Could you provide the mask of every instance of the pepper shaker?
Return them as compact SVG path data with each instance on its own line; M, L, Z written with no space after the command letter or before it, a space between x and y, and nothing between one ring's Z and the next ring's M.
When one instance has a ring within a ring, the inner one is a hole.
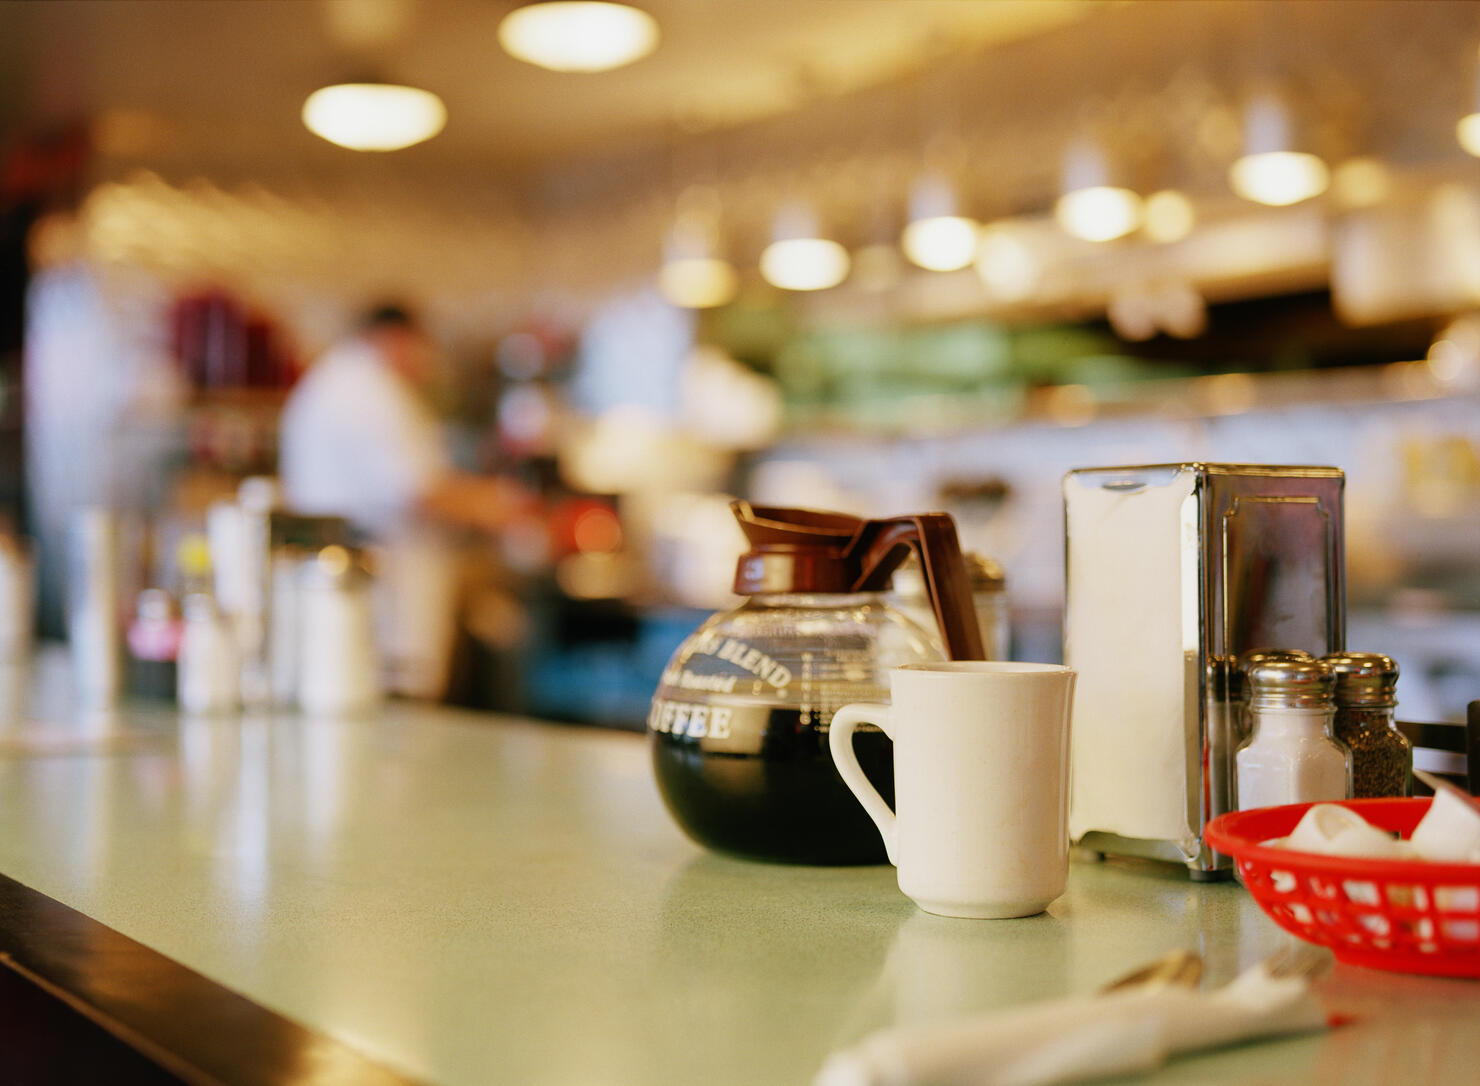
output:
M1392 658L1378 653L1330 653L1322 658L1335 675L1335 702L1334 735L1351 750L1353 785L1354 798L1403 797L1412 793L1412 746L1395 725L1396 684L1400 668Z

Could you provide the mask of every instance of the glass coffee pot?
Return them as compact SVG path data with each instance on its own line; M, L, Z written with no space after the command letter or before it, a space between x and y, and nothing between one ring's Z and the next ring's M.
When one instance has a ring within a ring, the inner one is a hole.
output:
M657 784L670 813L689 836L709 848L756 859L815 864L883 863L886 859L878 832L837 773L828 750L828 728L834 711L849 702L889 700L889 670L903 664L941 659L935 637L883 600L894 569L912 553L918 557L941 645L949 659L984 658L969 579L952 519L941 512L874 520L815 510L754 506L737 500L731 506L750 546L738 562L734 591L748 598L738 607L711 617L683 642L665 668L647 720ZM860 729L854 740L861 766L887 801L893 796L892 746L881 731Z

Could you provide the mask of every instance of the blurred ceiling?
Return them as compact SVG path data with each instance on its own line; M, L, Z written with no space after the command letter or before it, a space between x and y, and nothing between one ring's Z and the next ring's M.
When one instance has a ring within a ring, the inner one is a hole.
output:
M1480 190L1474 161L1455 141L1455 120L1473 107L1480 4L1472 0L1333 0L1329 2L1064 0L642 0L663 27L658 52L626 68L594 75L545 72L504 55L495 32L513 0L0 0L0 152L7 142L85 120L97 150L78 215L92 257L177 278L229 281L283 307L308 288L345 295L387 294L394 278L487 328L491 311L555 294L584 306L623 284L649 284L679 204L696 193L722 212L722 247L750 281L783 200L812 201L830 236L856 249L897 238L909 191L926 168L953 180L963 212L1008 231L1037 263L1032 276L1015 267L1013 295L991 294L975 271L902 273L883 296L859 278L806 304L925 321L983 313L1023 320L1079 318L1142 283L1190 282L1211 301L1330 285L1346 320L1375 321L1476 305L1480 288ZM1114 151L1130 185L1142 193L1174 188L1194 204L1196 231L1171 245L1142 236L1102 247L1068 238L1051 217L1066 145L1088 135ZM1338 184L1325 196L1282 210L1251 204L1230 193L1226 172L1242 146L1242 108L1251 91L1274 83L1294 106L1300 134L1337 170L1354 162L1378 177L1375 197ZM305 96L325 83L370 76L414 84L441 94L451 115L446 131L425 144L384 155L347 151L312 136L298 120Z
M498 173L547 172L569 158L612 150L626 143L741 124L919 72L947 57L1019 39L1084 18L1103 5L1091 0L644 0L663 28L657 53L622 70L594 75L555 74L515 61L499 49L495 29L513 0L122 0L118 2L0 0L0 135L10 136L82 118L90 120L103 159L225 178L276 172L331 172L359 155L320 142L300 125L299 112L305 95L327 82L370 76L426 87L445 98L451 118L442 136L398 155L402 166L470 168Z

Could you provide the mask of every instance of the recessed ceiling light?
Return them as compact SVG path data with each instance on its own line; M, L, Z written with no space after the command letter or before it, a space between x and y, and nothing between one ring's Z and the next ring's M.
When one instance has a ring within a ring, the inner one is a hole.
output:
M498 31L499 44L513 57L547 69L564 72L598 72L614 69L638 60L655 50L659 39L659 26L651 15L635 7L606 0L537 0L514 9L501 22Z
M411 146L436 136L446 124L447 114L441 99L430 92L412 87L381 83L347 83L324 87L310 95L303 105L302 118L306 127L320 137L339 146L362 151L391 151Z

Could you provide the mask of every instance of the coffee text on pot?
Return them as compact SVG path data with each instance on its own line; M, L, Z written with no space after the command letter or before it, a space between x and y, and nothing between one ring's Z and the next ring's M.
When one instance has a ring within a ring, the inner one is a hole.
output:
M652 702L647 724L650 731L697 738L725 739L730 737L730 728L733 709L728 707L682 702L659 698Z

